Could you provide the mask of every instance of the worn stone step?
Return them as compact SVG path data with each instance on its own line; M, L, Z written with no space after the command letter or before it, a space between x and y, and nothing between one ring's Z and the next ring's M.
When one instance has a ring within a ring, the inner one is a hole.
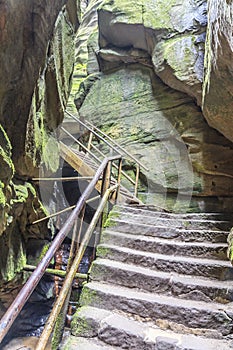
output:
M212 259L177 256L145 252L133 249L106 244L100 244L97 248L97 257L106 258L140 266L143 267L147 267L153 270L156 270L168 272L176 272L182 274L215 278L221 280L233 280L233 268L230 262L226 261L220 261Z
M105 283L91 282L84 285L80 301L81 306L85 305L114 310L118 309L128 313L131 313L145 318L149 317L152 321L163 320L167 320L193 328L203 328L215 330L224 335L231 333L233 325L233 310L231 304L224 305L222 304L216 304L199 301L193 301L175 298L152 293L148 293L136 291L120 286L115 286Z
M101 259L99 258L93 262L90 275L90 280L111 283L150 292L168 295L172 295L176 297L193 300L210 301L222 303L233 302L233 283L228 281L218 281L207 278L203 278L192 276L182 275L172 272L156 271L141 267L107 259Z
M172 218L176 218L192 220L192 219L213 220L232 220L233 216L233 213L219 213L215 212L209 213L182 213L184 212L178 213L166 212L160 211L155 208L154 207L153 211L151 207L147 208L147 205L143 206L115 205L112 211L114 213L116 213L116 215L122 214L126 215L131 214L147 217L151 217Z
M119 232L134 235L138 235L152 237L158 237L166 239L171 239L184 242L204 242L223 243L227 243L227 238L229 234L229 231L213 230L193 230L181 229L164 226L160 226L153 228L149 226L148 228L143 227L144 230L141 230L141 226L139 225L133 229L131 228L126 230L124 226L119 228L113 227L106 227L105 231L110 232Z
M93 307L81 307L76 313L72 322L72 334L79 337L83 334L87 337L96 339L97 337L105 343L111 345L124 349L139 350L139 349L148 350L162 349L187 350L228 350L232 349L232 342L223 340L203 337L204 333L199 330L201 336L194 335L178 334L174 332L163 330L147 322L140 322L126 315L116 313Z
M217 230L221 229L222 230L231 230L232 224L228 221L224 220L196 219L198 218L192 219L187 219L176 217L170 218L166 218L158 216L145 216L137 214L127 214L129 213L117 216L115 212L114 214L110 214L109 218L111 225L117 225L118 223L123 221L128 223L145 225L160 226L166 226L174 228L187 229L191 229L195 230L196 229Z
M168 225L165 220L163 223L161 221L154 225L148 225L143 223L130 221L129 220L113 218L110 217L105 224L105 228L109 228L112 230L120 232L130 233L143 234L147 236L157 236L158 234L162 235L166 238L167 237L177 236L180 230L187 230L190 232L198 230L209 231L218 231L216 232L222 231L226 232L224 230L212 225L212 227L202 227L193 225L188 227L185 227L181 225ZM229 234L229 230L228 231Z
M199 257L211 258L215 259L228 260L227 255L228 243L197 242L186 242L178 241L171 239L170 240L157 237L149 237L147 236L127 234L119 232L115 232L106 230L102 237L102 242L113 245L115 244L118 246L128 247L132 249L170 255L181 255Z
M106 344L98 339L99 338L86 338L80 337L70 336L65 342L60 349L63 350L115 350L119 350L123 348L116 347Z
M108 221L105 227L107 229L113 231L139 235L150 236L152 237L171 238L183 240L194 240L203 241L213 239L218 242L226 242L229 231L215 230L203 230L205 229L200 230L194 229L196 230L179 229L179 228L164 226L156 226L140 224L141 223L135 224L131 224L133 223L117 220L119 221Z

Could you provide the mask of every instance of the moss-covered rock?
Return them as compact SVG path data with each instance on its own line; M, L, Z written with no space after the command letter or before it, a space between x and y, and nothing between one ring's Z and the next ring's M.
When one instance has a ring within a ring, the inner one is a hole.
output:
M233 87L233 42L231 33L231 29L233 24L233 8L232 1L227 1L221 2L214 0L210 0L207 2L208 6L208 25L205 46L205 77L203 87L203 112L209 124L218 130L230 140L233 141L233 130L232 107L233 99L232 95Z
M8 184L10 181L14 173L14 166L11 157L12 146L11 145L8 137L5 131L1 125L0 123L0 165L1 163L0 172L0 179L4 184Z
M62 122L71 87L71 78L73 70L74 56L74 31L69 20L67 12L65 11L58 17L54 31L54 35L49 48L47 68L42 73L35 87L27 125L27 133L25 149L26 149L25 161L28 173L32 173L34 168L37 171L42 161L47 169L55 172L59 165L59 155L56 132L54 132L60 123Z
M192 164L194 171L194 190L196 194L207 195L217 195L231 194L233 169L229 160L233 151L231 143L226 140L206 124L199 109L188 96L168 88L154 75L152 70L141 66L123 69L104 75L93 84L80 109L80 115L100 127L139 159L151 170L147 173L142 170L152 191L163 191L167 189L173 192L178 190L185 191L192 187L192 170L188 166ZM189 165L189 156L191 161Z
M72 113L76 113L76 107L73 100L77 100L77 104L79 104L79 97L83 94L85 98L85 91L84 93L86 83L85 81L88 75L91 74L95 75L99 70L98 64L96 56L96 51L98 47L98 41L97 10L101 4L102 4L103 0L91 0L88 5L83 14L82 20L76 35L75 62L72 83L72 87L68 104L67 109ZM92 82L92 78L88 79L88 84ZM77 92L79 96L76 96ZM83 99L81 97L80 101Z
M103 2L99 9L100 49L112 47L124 48L128 48L128 56L131 57L131 48L144 50L151 56L155 71L166 84L178 90L183 91L196 98L199 104L201 103L201 84L203 76L203 70L204 54L203 50L204 42L204 38L202 34L205 30L206 22L205 1L179 1L175 0L167 2L159 0L155 2L142 0L136 3L123 0L118 0L112 1L108 0Z
M40 202L36 191L32 184L21 181L16 182L11 182L7 189L5 199L4 209L0 211L2 218L0 228L0 246L1 250L0 265L0 269L2 280L6 281L11 280L16 276L17 272L21 271L26 262L26 253L25 244L30 238L41 239L49 238L50 234L47 225L46 221L39 225L32 222L42 217L46 216L46 212L43 206Z

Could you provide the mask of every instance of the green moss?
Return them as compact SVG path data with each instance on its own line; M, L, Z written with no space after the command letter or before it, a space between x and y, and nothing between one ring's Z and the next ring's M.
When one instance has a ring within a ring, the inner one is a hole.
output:
M86 316L81 316L82 313L85 308L85 306L84 306L76 312L73 317L71 324L71 331L74 336L85 336L85 334L89 334L88 333L91 329L91 325L90 325L85 317Z
M105 223L104 226L104 228L108 228L113 227L117 225L114 219L110 218L108 218Z
M176 77L181 81L187 76L188 72L192 73L195 62L197 58L197 51L194 43L196 39L196 35L190 35L189 35L171 39L163 43L161 49L163 52L163 56L167 63L174 71Z
M89 305L93 305L94 303L98 305L98 298L96 292L96 291L91 290L86 287L86 285L84 285L81 296L80 300L80 304L83 305L87 306Z
M4 187L3 181L2 183L0 180L0 207L4 207L6 204L6 198L3 191Z
M14 192L14 195L12 199L11 200L11 204L18 203L25 203L27 200L31 192L32 197L36 197L37 196L36 191L32 184L31 184L27 182L23 184L16 184L12 183L12 187Z
M105 258L106 257L109 255L110 249L105 247L103 247L99 245L98 247L97 245L97 249L96 253L97 257Z
M173 6L177 4L177 0L172 0L168 2L164 2L163 0L154 1L142 0L140 2L136 2L124 0L117 0L113 1L109 0L103 2L103 4L100 8L111 13L116 16L117 22L121 22L129 24L138 24L142 23L144 26L154 28L154 29L163 28L169 29L172 25L170 16L170 12Z
M111 211L104 225L104 228L107 228L116 226L118 224L115 222L115 218L116 219L120 217L120 213L118 212Z
M14 173L15 169L14 170L14 165L11 159L11 145L8 136L0 124L0 161L1 165L0 170L0 178L3 182L8 183L11 179Z
M54 329L52 340L52 344L51 348L52 350L56 350L59 349L59 346L61 342L62 335L63 333L65 320L66 316L63 311L57 316L56 321L56 323Z
M48 244L44 245L41 252L38 260L41 261L43 257L44 257L48 250L50 246L50 243L46 243Z
M17 252L16 253L12 246L10 247L8 252L6 264L4 268L1 272L4 280L8 281L13 280L13 279L18 272L20 272L25 265L26 263L26 255L23 248L22 243L19 243L17 248L18 248Z

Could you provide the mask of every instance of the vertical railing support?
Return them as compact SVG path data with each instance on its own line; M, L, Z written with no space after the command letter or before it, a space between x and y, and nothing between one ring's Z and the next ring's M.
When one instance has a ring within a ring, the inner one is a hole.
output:
M88 143L87 148L90 152L91 149L92 141L93 137L93 133L94 132L90 131Z
M118 167L118 171L117 182L118 186L116 190L115 197L115 205L117 202L120 189L121 178L122 170L122 166L123 160L121 157L119 160Z
M138 163L136 166L136 172L135 185L134 192L134 196L137 197L138 191L139 178L140 172L140 166Z

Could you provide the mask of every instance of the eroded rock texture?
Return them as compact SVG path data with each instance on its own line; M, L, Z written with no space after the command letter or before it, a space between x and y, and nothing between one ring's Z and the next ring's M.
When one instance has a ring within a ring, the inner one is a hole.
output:
M209 124L218 130L230 140L233 141L233 120L232 116L233 92L233 47L232 30L233 22L232 17L233 9L233 5L232 1L222 1L210 0L208 3L208 19L209 17L206 45L206 69L203 102L203 112Z
M184 193L190 190L193 183L194 195L208 197L232 196L233 170L231 159L233 152L233 144L217 131L209 126L205 120L201 108L204 59L204 51L207 16L205 1L141 1L134 3L125 0L105 1L96 1L92 0L85 12L76 39L76 72L71 95L75 97L75 104L82 118L90 120L118 141L144 163L151 170L143 173L151 189L157 191L167 190L174 193L180 191ZM183 149L184 144L187 148L188 153Z
M4 0L0 2L0 43L1 47L0 58L0 185L0 248L1 252L0 267L2 281L12 279L25 263L25 242L30 238L38 238L42 239L49 236L49 231L46 223L39 225L30 225L39 218L45 216L45 210L39 200L36 186L29 179L38 175L41 160L45 165L46 169L56 170L58 163L57 146L55 140L51 135L63 118L63 111L66 106L69 93L74 60L74 34L78 26L78 6L75 0L44 1L40 0L24 0L20 1Z

